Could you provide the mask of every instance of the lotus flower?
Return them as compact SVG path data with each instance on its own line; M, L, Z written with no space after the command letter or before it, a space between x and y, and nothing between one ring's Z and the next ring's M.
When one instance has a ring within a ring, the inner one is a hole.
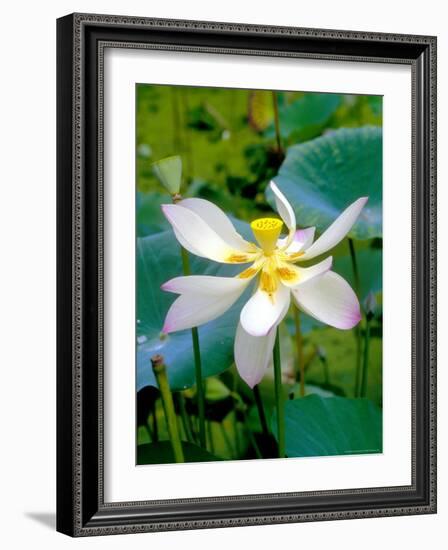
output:
M222 315L237 301L249 284L256 280L256 289L242 309L234 343L235 362L240 375L251 388L259 383L267 369L273 350L277 327L287 313L292 297L296 305L305 312L324 323L340 329L352 329L361 319L360 306L355 293L344 279L331 270L332 256L310 267L301 267L297 264L317 257L331 249L343 239L357 219L368 198L360 198L348 207L314 243L315 227L296 230L296 219L292 207L275 183L271 182L270 186L275 196L276 207L281 220L273 217L257 219L250 224L257 243L248 242L238 233L225 213L210 201L194 198L185 199L176 204L162 205L164 214L172 226L176 237L180 244L191 253L216 262L232 264L252 264L233 277L203 276L197 275L177 277L163 284L162 289L179 295L168 311L163 329L165 334L202 325ZM283 223L289 232L285 237L281 237Z

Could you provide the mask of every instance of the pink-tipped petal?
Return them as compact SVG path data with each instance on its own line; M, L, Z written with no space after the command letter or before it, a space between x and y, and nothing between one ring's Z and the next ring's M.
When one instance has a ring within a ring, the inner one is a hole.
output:
M255 337L245 331L240 322L236 332L234 347L234 351L235 363L240 376L247 383L250 388L252 388L261 381L267 369L271 359L276 335L276 327L273 327L266 336Z
M201 257L223 263L248 263L254 259L255 255L253 252L242 253L240 250L237 250L228 243L209 225L197 214L192 210L177 204L167 204L162 206L162 210L165 216L172 226L176 236L181 245L190 252Z
M332 271L328 271L321 276L312 279L304 284L292 289L294 299L299 308L320 321L336 328L345 330L353 328L361 319L360 305L356 295L348 283L339 275Z
M275 201L277 210L279 214L289 231L289 234L286 240L284 245L286 249L291 243L293 241L296 230L296 219L294 211L291 205L284 195L273 181L270 182L270 187L274 194Z
M253 246L248 242L237 232L228 216L217 206L211 202L204 199L196 198L187 198L178 203L182 206L189 209L194 212L222 238L228 245L241 252L250 252Z
M363 208L368 201L368 197L362 197L354 202L345 210L340 215L328 228L310 247L306 249L305 253L301 256L300 260L308 260L318 256L326 252L334 247L345 237L359 217Z
M191 294L210 295L214 296L219 295L225 295L235 293L241 293L249 283L251 278L226 277L194 275L174 278L166 282L161 286L162 290L179 294Z
M289 246L284 251L289 254L294 254L298 252L306 250L312 243L314 239L315 231L315 227L308 227L310 228L300 229L296 230L292 241ZM288 237L278 240L278 247L282 248L286 245Z
M222 296L184 294L179 296L171 306L166 316L164 326L162 331L166 333L174 332L199 326L215 319L224 313L232 306L239 296L234 294L230 295Z
M250 282L251 278L243 279L228 277L198 276L187 276L172 279L161 286L164 290L180 294L171 306L166 316L163 332L168 333L199 326L217 318L224 313L236 302Z

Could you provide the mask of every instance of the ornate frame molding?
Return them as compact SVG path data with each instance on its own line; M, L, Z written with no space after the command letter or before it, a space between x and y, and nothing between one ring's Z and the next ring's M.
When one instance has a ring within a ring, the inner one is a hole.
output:
M346 31L84 14L74 14L58 20L58 525L58 531L75 536L85 536L152 531L219 527L432 513L436 511L436 37ZM227 54L303 57L336 60L410 64L412 68L413 138L412 150L413 290L413 391L413 482L411 486L368 489L190 499L167 501L126 502L114 504L104 502L102 472L103 449L102 444L103 244L103 56L105 47L142 48ZM96 329L86 318L86 303L96 304ZM97 421L93 428L84 421L87 411L96 413ZM98 115L98 122L95 128L87 122L91 111ZM164 518L154 512L156 506L167 508ZM329 42L338 49L339 53L328 54ZM187 504L193 511L178 519ZM391 496L390 502L378 500L380 494ZM286 501L297 498L297 511ZM95 370L94 376L85 368L89 361ZM337 504L325 507L322 497ZM204 504L216 509L205 514ZM186 33L195 40L195 44L188 43ZM301 503L310 501L310 511ZM417 418L417 409L425 415ZM137 29L139 35L129 39ZM424 391L417 387L423 381ZM249 511L248 502L255 504Z

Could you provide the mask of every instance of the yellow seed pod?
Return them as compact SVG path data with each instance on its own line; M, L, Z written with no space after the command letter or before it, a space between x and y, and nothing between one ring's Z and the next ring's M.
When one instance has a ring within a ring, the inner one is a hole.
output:
M274 218L260 218L255 220L251 224L251 228L254 235L264 252L269 254L273 252L276 246L276 244L281 232L283 224L281 220Z

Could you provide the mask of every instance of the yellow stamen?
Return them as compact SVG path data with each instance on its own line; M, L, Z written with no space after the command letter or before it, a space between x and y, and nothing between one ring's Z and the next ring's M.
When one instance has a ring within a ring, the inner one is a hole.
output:
M251 222L251 228L256 239L265 253L269 254L273 252L276 247L277 241L280 235L283 224L281 220L273 218L261 218Z
M260 281L260 288L261 290L266 292L270 295L272 295L277 289L277 282L273 276L269 273L266 271L262 271Z
M228 262L233 263L243 263L248 262L250 261L248 256L244 254L230 254L230 255L227 259Z
M238 278L246 279L251 277L257 273L257 269L251 267L249 268L248 268L239 274L238 273Z
M304 255L304 252L296 252L298 253L289 254L287 257L288 261L294 262L300 258L300 257Z
M292 281L299 278L298 273L294 270L290 268L286 267L281 267L277 268L277 270L278 275L279 274L280 278L286 281Z

